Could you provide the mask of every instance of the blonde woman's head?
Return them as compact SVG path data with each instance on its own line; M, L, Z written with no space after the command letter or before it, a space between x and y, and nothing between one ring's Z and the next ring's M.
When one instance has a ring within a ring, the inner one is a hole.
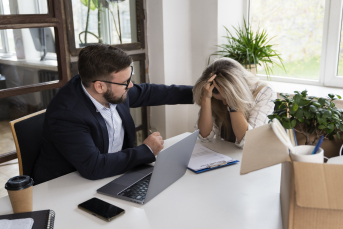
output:
M193 95L196 103L199 105L201 104L202 91L204 86L212 74L216 74L215 82L220 88L213 90L213 95L212 102L214 99L219 100L225 105L226 104L235 110L239 110L246 114L254 103L254 98L258 92L257 91L257 86L262 86L262 85L258 77L248 71L240 64L236 61L230 58L220 58L209 65L203 72L201 76L196 83L193 90ZM223 94L218 94L220 90Z
M212 113L216 120L216 124L219 126L224 126L227 131L230 127L230 122L228 116L227 105L232 109L242 111L246 118L248 117L250 108L254 105L254 99L258 93L265 85L265 84L261 82L257 76L248 71L238 62L230 58L221 58L216 60L205 69L193 88L193 98L198 105L201 105L203 90L204 86L214 73L216 74L215 81L219 88L213 88L211 101Z

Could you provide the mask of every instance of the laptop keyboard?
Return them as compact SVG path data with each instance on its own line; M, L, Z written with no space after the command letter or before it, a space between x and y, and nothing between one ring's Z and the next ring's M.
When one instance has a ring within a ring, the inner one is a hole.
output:
M149 184L151 177L152 174L151 174L139 181L133 185L122 191L117 195L119 195L127 197L138 200L143 200L145 199Z

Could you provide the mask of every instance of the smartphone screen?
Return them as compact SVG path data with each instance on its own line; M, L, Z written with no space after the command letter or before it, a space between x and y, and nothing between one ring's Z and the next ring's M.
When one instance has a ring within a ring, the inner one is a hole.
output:
M79 208L86 211L93 215L103 219L107 221L109 221L122 214L126 211L118 207L101 200L97 198L93 198L89 200L78 205Z

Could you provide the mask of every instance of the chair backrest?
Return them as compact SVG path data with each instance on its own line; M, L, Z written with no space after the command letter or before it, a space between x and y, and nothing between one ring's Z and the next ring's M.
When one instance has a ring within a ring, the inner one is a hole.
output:
M45 110L40 111L23 117L10 122L10 124L15 144L19 163L19 171L20 175L27 175L32 176L33 171L35 163L40 153L42 144L42 138L43 126L45 115Z

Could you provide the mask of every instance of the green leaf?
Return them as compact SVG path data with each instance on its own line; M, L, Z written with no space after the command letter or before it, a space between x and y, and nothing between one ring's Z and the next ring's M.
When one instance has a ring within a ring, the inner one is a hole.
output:
M318 128L318 129L322 129L327 128L323 125L319 125Z
M293 97L294 102L297 104L301 101L301 95L297 94Z
M332 129L334 129L334 125L331 123L330 123L327 128L331 130Z
M340 120L338 115L337 114L333 114L332 117L332 118L336 120Z
M322 106L324 106L325 102L325 99L324 98L320 98L318 101L318 103Z
M337 99L341 99L343 98L339 95L335 95L339 98ZM338 133L337 132L337 134L338 134Z
M305 90L301 92L302 96L305 97L307 96L307 90Z
M338 131L337 134L338 139L341 139L341 137Z
M306 118L311 118L312 114L310 112L306 111L304 111L304 114Z
M275 118L275 116L273 115L268 115L267 117L271 120Z
M316 106L312 105L309 106L310 110L310 111L314 112L318 111L317 110Z
M321 104L317 102L313 102L311 103L317 107L321 107Z
M298 110L295 115L296 118L299 119L303 117L304 113L302 109L298 109Z
M295 127L297 123L296 119L293 119L291 122L291 128L294 128Z
M331 133L335 130L333 129L326 129L327 134L328 133Z
M343 124L341 122L339 125L339 129L343 132Z
M332 113L331 111L327 110L325 112L324 110L323 116L324 118L331 117Z
M95 8L98 8L98 4L99 4L98 0L92 0L93 4L97 7Z
M307 99L302 99L298 104L299 106L303 106L308 104L312 101Z
M98 7L94 5L93 0L80 0L83 5L87 7L88 7L88 1L90 1L90 9L93 11Z
M298 109L298 104L296 102L293 106L293 111L297 111Z

